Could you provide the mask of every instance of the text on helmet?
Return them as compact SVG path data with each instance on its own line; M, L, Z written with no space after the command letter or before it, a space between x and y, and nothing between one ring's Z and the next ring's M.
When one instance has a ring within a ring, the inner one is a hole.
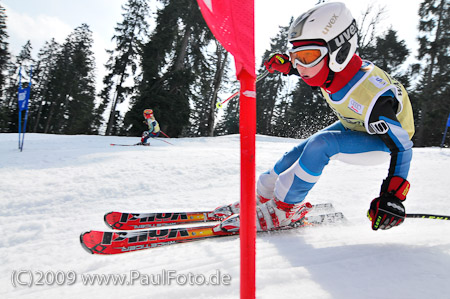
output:
M356 34L357 30L356 22L354 19L353 22L340 34L335 38L329 42L330 49L331 51L329 52L333 52L343 45L346 41L347 42Z
M329 31L333 26L336 22L338 18L338 16L334 14L333 15L326 26L325 27L322 32L324 34L328 34Z

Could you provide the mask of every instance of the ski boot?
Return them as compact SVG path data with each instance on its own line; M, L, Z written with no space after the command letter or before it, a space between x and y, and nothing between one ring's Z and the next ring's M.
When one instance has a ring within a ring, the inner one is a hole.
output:
M301 221L313 206L309 202L294 204L285 203L275 198L263 204L257 205L256 210L256 225L257 231L266 231L275 230L283 227L295 225L295 223ZM225 232L235 232L239 231L240 225L239 214L232 214L214 228L215 231L221 230Z

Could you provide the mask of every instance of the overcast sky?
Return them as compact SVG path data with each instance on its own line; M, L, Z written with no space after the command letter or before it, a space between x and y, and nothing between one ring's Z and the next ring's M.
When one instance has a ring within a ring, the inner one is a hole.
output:
M84 23L88 24L93 33L97 70L97 81L101 82L104 75L103 66L107 59L105 49L111 49L115 46L111 41L115 25L122 21L121 6L127 2L126 0L78 0L74 1L62 0L0 0L1 4L6 8L7 20L7 30L9 35L10 51L13 55L17 55L28 39L32 43L34 57L44 43L52 38L61 43L74 29ZM255 0L255 14L256 58L258 63L265 50L269 48L270 38L276 36L279 26L287 26L291 17L296 17L313 6L318 0ZM416 48L417 27L419 19L417 14L421 0L396 1L392 0L342 0L351 11L354 17L358 20L361 14L369 4L374 4L376 8L385 6L387 10L384 21L379 24L378 32L382 33L391 25L398 33L398 38L405 40L410 49Z

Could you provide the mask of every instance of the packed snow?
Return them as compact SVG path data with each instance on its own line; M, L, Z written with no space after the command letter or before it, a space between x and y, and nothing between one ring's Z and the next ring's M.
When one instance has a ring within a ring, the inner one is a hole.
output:
M135 212L208 210L238 200L240 192L240 148L238 135L206 138L183 138L175 139L151 140L151 147L110 147L110 143L134 144L140 140L136 137L74 136L35 134L26 134L23 153L17 150L17 134L0 134L0 221L3 237L0 241L0 298L239 298L239 237L235 236L174 245L113 256L90 255L80 246L79 234L89 230L108 230L103 221L103 214L112 210ZM258 234L256 247L257 253L257 298L450 298L450 221L422 219L408 219L400 227L387 231L372 231L366 214L370 201L378 194L381 182L387 174L388 162L375 166L355 166L332 160L307 198L310 203L330 202L348 218L347 224L262 234ZM405 204L408 213L450 214L449 190L450 148L415 148L409 178L411 189ZM269 169L285 151L297 144L299 140L258 135L256 141L256 174ZM105 277L122 275L135 278L132 283L102 285L97 281L90 285L83 280L103 273Z

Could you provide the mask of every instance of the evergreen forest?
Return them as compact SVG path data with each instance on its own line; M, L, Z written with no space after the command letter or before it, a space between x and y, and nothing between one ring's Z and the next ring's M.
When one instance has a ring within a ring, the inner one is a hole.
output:
M88 24L80 24L61 43L50 37L34 58L32 45L29 40L17 54L9 51L8 12L0 1L0 133L18 133L18 116L17 93L20 84L24 86L30 83L29 71L32 67L31 93L26 132L57 134L88 134L138 136L145 130L142 113L145 108L152 108L162 130L170 137L216 136L239 133L239 101L236 97L219 108L215 105L239 89L239 85L232 70L233 58L215 39L203 19L196 0L127 0L122 7L122 18L117 21L112 38L115 47L107 50L106 76L96 79L96 63L93 48L93 34ZM374 63L400 81L407 90L413 106L416 130L413 140L416 147L440 145L450 112L450 17L449 0L423 0L418 11L419 23L415 27L419 49L410 49L392 26L386 32L377 32L376 27L385 12L369 6L363 15L354 16L358 24L358 55ZM300 81L276 72L257 82L257 134L296 138L305 138L338 120L319 92ZM262 61L273 53L286 51L289 19L285 25L280 27L277 36L271 37L270 48L265 49L264 57L257 57L257 61ZM256 66L257 76L266 72L263 63ZM414 64L408 65L407 60L411 53L417 53ZM129 103L127 110L119 109L120 103ZM149 6L150 2L158 2L158 6ZM444 142L450 146L450 135ZM102 88L96 89L100 79Z

